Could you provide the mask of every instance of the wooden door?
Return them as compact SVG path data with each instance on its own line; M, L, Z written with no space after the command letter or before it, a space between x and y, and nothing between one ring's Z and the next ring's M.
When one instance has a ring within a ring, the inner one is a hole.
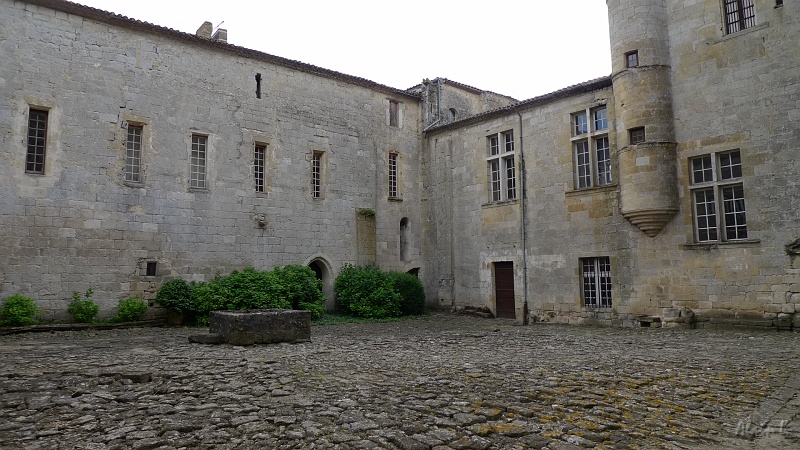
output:
M513 262L496 262L494 264L496 311L496 317L501 318L509 318L516 319L515 310L514 275Z

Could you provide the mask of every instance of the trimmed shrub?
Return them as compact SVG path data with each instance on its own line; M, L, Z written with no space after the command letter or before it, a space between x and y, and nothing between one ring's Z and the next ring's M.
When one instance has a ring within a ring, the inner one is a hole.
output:
M288 265L282 268L279 267L273 270L279 284L280 296L289 302L293 309L305 310L311 312L313 319L320 318L324 311L325 298L322 292L322 281L316 278L314 271L308 267L299 265Z
M156 303L165 308L180 313L193 312L196 308L192 293L192 289L186 281L180 278L176 278L165 282L159 289L155 299Z
M73 321L77 323L90 323L94 322L96 317L99 312L99 306L92 300L93 290L89 289L84 293L84 298L82 301L78 292L73 292L73 299L68 308L68 312L73 316Z
M148 310L148 305L146 301L139 296L134 296L129 298L120 300L118 312L112 320L112 322L131 322L136 321Z
M3 307L0 310L0 325L5 326L25 326L34 324L38 322L38 318L39 310L33 299L19 294L15 294L5 299Z
M274 308L285 309L291 308L291 302L282 295L278 278L273 272L257 271L252 268L247 268L241 271L235 271L227 276L218 276L206 283L199 283L192 289L200 324L206 322L210 311L219 310L241 310Z
M392 280L395 290L401 297L401 301L399 306L401 315L418 315L424 313L425 301L425 295L424 288L418 277L407 273L395 272L388 272L387 275Z
M345 265L336 279L334 288L338 299L345 312L361 317L375 319L400 316L400 309L401 297L395 290L391 279L377 267L371 266L359 266Z

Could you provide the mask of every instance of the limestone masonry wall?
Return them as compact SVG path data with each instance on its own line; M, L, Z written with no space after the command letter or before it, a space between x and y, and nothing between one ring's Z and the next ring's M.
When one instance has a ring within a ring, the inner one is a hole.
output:
M719 0L608 0L612 74L522 102L440 77L404 91L310 65L147 24L60 0L0 1L0 211L0 298L19 293L33 297L49 318L63 318L72 292L94 289L104 315L111 315L118 299L137 293L151 299L162 282L175 276L200 281L247 266L266 269L288 264L311 265L323 280L329 308L335 307L332 283L343 263L376 264L382 269L417 273L424 283L430 306L456 309L474 307L523 322L540 321L623 326L800 327L800 17L799 3L758 0L731 23ZM43 170L29 165L31 117L47 124ZM141 180L126 180L128 132L141 126ZM196 187L198 143L205 143L204 186Z

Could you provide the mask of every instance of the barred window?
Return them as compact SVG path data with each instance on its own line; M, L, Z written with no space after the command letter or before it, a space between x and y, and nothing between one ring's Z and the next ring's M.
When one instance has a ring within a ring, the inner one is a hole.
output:
M572 140L575 175L575 189L582 189L608 185L612 182L610 148L608 133L608 112L606 107L589 109L572 114L572 127L573 135Z
M44 110L39 110L31 108L29 112L26 161L25 170L27 173L38 174L44 174L45 166L46 142L48 119L48 111Z
M487 159L489 182L489 202L496 202L517 199L516 188L515 150L513 130L507 131L487 136L488 155Z
M207 136L199 135L192 135L191 143L190 164L190 188L199 189L206 189L207 185L206 178L207 154Z
M390 153L388 163L388 177L389 175L388 184L388 196L391 198L398 198L398 153Z
M265 162L266 146L261 144L256 144L254 147L254 172L255 192L265 192Z
M138 183L141 182L141 168L142 144L143 126L128 124L126 139L126 150L124 172L124 182Z
M741 156L739 151L728 152L705 155L690 159L690 186L693 204L695 235L695 239L699 242L729 241L748 239Z
M312 191L312 198L321 198L322 180L322 162L323 152L319 152L315 151L312 155L311 187Z
M725 0L724 5L725 11L726 33L728 34L740 31L751 27L756 24L755 9L753 0Z
M580 258L581 272L581 280L583 304L585 307L604 308L612 307L611 289L611 269L609 257Z

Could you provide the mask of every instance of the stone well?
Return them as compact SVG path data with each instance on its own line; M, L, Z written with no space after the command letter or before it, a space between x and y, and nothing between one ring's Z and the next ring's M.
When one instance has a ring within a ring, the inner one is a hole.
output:
M260 310L224 311L214 311L210 313L210 319L209 336L191 336L189 341L205 343L227 343L233 345L247 345L286 342L310 341L311 313L307 311L278 309L264 309Z

